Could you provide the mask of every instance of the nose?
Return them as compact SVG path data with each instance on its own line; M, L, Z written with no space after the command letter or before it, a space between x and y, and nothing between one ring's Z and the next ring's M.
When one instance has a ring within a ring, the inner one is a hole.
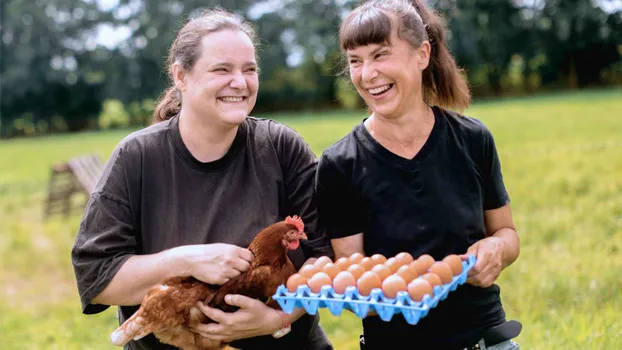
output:
M242 90L246 89L247 85L243 75L241 72L238 72L234 73L230 82L230 87L237 90Z
M373 82L373 80L379 76L378 72L373 64L373 62L365 62L362 68L361 77L362 78L364 83L369 83Z

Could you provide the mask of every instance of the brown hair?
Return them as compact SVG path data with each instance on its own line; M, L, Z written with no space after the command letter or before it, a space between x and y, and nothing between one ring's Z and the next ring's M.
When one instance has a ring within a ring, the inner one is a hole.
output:
M344 19L340 29L340 46L343 51L370 44L390 43L394 15L397 19L397 33L400 38L404 38L414 47L419 47L423 41L429 40L431 47L431 54L429 66L423 71L422 81L423 87L423 98L426 103L452 109L463 110L467 108L471 101L470 91L462 71L457 65L447 46L445 38L445 25L441 17L433 11L429 10L423 0L370 0L356 8Z
M250 38L256 48L258 47L256 33L252 25L239 16L218 7L213 9L203 11L198 17L192 18L182 27L170 48L168 57L166 62L168 69L168 73L172 80L172 67L175 62L179 63L187 71L191 71L201 54L201 41L204 36L221 30L228 29L242 31ZM155 123L167 120L180 113L182 102L181 97L181 93L175 86L171 86L164 91L160 97L153 114L153 122Z

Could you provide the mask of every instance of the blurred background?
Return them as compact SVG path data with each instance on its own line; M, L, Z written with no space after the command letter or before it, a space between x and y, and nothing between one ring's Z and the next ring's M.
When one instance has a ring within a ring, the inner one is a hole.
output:
M339 76L344 67L336 38L341 19L359 2L346 0L189 1L155 0L0 0L0 273L0 331L5 349L112 349L107 336L117 326L114 308L93 316L82 316L69 256L89 187L67 163L79 156L95 155L104 163L117 142L131 132L149 124L155 101L169 83L164 65L168 48L186 17L216 4L240 14L254 22L261 40L259 99L252 115L276 119L297 129L318 155L366 116L363 104L348 80ZM518 338L525 349L622 349L622 306L620 270L622 266L622 64L622 0L428 0L429 4L446 16L450 49L468 76L475 104L464 113L485 121L495 136L522 243L521 257L499 280L508 317L524 323L524 333ZM357 349L360 320L350 314L336 317L322 310L322 321L337 349ZM89 159L80 169L96 179L99 162Z

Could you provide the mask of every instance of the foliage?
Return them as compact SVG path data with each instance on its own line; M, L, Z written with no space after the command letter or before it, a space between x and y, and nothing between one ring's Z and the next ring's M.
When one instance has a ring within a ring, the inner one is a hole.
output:
M622 307L620 271L622 267L622 183L622 130L619 117L622 113L622 90L555 95L477 104L467 111L468 115L481 119L493 132L499 151L506 183L511 196L514 215L521 239L521 254L517 262L503 273L499 281L508 318L521 320L525 328L519 339L523 349L622 349L622 322L618 314ZM42 214L50 168L53 163L87 152L94 152L106 159L116 144L134 129L0 141L0 285L0 332L4 335L3 348L55 349L113 349L107 336L116 326L116 313L112 308L98 315L82 316L70 261L70 251L80 220L79 214L67 219L57 218L44 223ZM334 112L325 114L273 115L277 119L290 125L306 139L317 154L343 136L365 116L364 112ZM322 310L322 324L338 350L358 349L358 336L361 331L360 320L349 314L336 317Z
M340 20L359 2L352 0L309 1L191 0L186 1L120 0L115 8L102 7L98 1L44 0L8 0L0 2L0 48L2 55L0 66L2 98L0 102L0 137L27 136L62 131L77 131L95 128L105 100L120 100L130 112L146 100L155 100L169 83L165 61L169 47L182 23L205 8L219 5L249 18L257 28L260 38L261 83L256 113L342 107L344 91L338 77L343 67L337 36ZM576 88L619 83L622 48L622 14L620 6L609 12L593 4L607 1L579 0L558 1L554 0L523 1L511 0L428 0L447 17L449 44L460 66L465 67L475 97L525 94L553 88ZM140 112L141 118L132 114L131 125L137 126L148 121L147 113ZM97 42L101 38L120 41L116 44ZM52 118L62 119L62 128L54 127L60 123Z

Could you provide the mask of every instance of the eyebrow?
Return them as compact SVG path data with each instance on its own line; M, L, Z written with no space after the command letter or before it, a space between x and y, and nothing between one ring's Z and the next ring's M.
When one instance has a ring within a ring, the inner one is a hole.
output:
M370 54L372 57L380 51L389 47L391 47L387 44L380 44L380 46L373 50ZM350 54L348 54L348 57L358 57L358 55Z
M213 64L212 66L224 66L229 67L233 66L233 64L229 62L224 62L218 62ZM257 64L257 63L253 61L249 61L243 64L245 66L256 66Z

